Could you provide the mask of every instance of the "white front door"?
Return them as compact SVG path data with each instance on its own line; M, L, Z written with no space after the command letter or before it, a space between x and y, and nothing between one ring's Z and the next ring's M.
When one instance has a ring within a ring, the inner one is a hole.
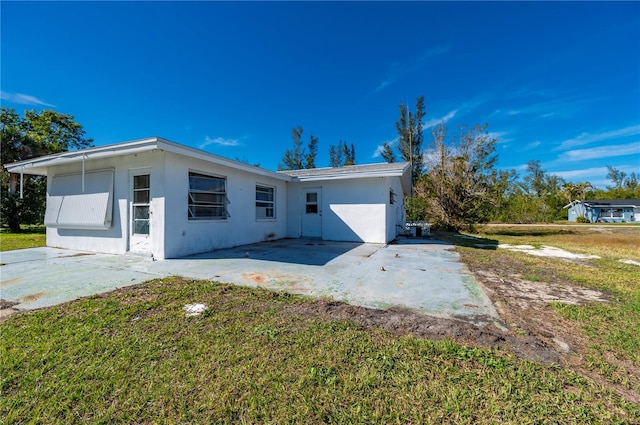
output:
M310 188L308 189L304 189L302 193L303 208L302 215L302 237L317 238L322 238L322 193L321 188Z
M148 170L131 173L130 180L130 236L130 242L129 251L139 253L151 253L151 210L150 181L150 175Z

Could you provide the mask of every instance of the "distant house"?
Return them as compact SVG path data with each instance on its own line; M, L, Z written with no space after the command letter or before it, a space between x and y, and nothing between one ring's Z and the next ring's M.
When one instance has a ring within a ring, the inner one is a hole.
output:
M410 192L411 177L408 163L375 164L296 171L275 172L255 167L155 137L146 139L35 158L5 165L9 173L47 175L47 202L45 218L47 246L117 254L135 253L152 256L157 259L172 258L272 239L309 237L329 240L386 243L394 239L403 227L405 218L404 195Z
M563 208L568 209L568 221L576 222L578 216L584 216L592 222L640 222L640 199L615 199L613 200L585 200L584 202L578 201L572 204L567 205Z

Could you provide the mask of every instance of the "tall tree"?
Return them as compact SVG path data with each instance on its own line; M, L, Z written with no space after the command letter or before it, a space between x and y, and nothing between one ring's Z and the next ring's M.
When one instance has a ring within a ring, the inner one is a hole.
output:
M563 218L563 206L567 203L564 201L563 188L564 180L556 175L548 174L542 167L540 161L536 160L529 160L527 164L526 174L522 180L516 183L514 190L512 194L509 207L513 210L502 216L510 216L512 221L523 223L548 222Z
M300 126L292 128L293 149L287 149L282 159L283 164L278 164L278 170L292 170L316 168L315 159L317 155L319 139L311 134L307 149L305 149L302 144L302 138L303 128Z
M606 177L611 180L614 185L613 187L608 186L607 189L611 190L612 189L620 189L623 187L626 176L626 173L614 167L607 165L608 172Z
M343 144L344 159L345 157L344 164L346 166L351 166L356 164L356 156L354 144L351 144L349 147L345 141Z
M640 175L634 172L628 174L612 166L607 166L608 171L607 178L612 181L613 186L607 186L605 191L598 191L597 196L601 198L618 199L635 199L640 198Z
M546 182L547 178L545 170L543 170L539 160L531 160L527 162L527 174L524 178L525 185L523 187L529 195L539 198L543 197L547 190Z
M396 124L396 129L398 133L398 148L404 161L409 161L412 165L412 183L415 184L423 173L424 164L423 163L423 134L422 130L425 113L424 108L424 96L417 97L415 113L413 113L407 109L406 105L400 104L400 116Z
M476 126L470 129L462 127L456 138L447 141L445 124L441 124L433 130L434 141L427 155L426 173L416 187L417 195L427 197L429 212L433 220L444 229L455 231L472 228L473 224L487 221L492 213L492 209L500 203L510 175L508 172L499 173L494 168L498 158L495 149L497 139L490 137L486 130L487 126Z
M344 153L339 144L337 147L334 145L330 145L329 151L329 155L330 159L329 162L331 167L342 167L344 160Z
M563 186L563 193L565 197L568 201L570 206L574 211L578 217L585 217L586 211L584 204L588 191L593 189L592 188L591 184L587 182L582 182L578 183L565 183Z
M39 112L32 110L25 111L22 118L11 108L1 107L0 112L0 135L1 143L0 162L4 164L29 159L34 157L90 147L94 140L85 137L85 132L82 126L75 121L73 116L49 110L43 110ZM21 224L33 224L42 223L44 215L46 196L46 178L42 176L24 176L23 198L21 200L16 190L17 180L15 176L11 177L6 170L2 169L1 176L1 183L3 195L1 199L2 225L6 225L13 231L19 231Z
M381 153L382 158L388 163L392 163L396 162L396 157L394 152L389 142L384 142L383 145L383 149Z
M349 146L346 142L341 140L337 146L331 145L329 149L330 165L332 167L340 167L352 165L356 164L355 148L353 144Z
M305 165L304 165L306 169L316 168L315 161L318 151L318 145L319 141L317 137L311 135L308 145L308 150L305 156Z

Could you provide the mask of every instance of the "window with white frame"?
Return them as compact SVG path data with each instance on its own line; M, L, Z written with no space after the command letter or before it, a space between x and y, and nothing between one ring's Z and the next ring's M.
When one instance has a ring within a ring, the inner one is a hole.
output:
M189 220L223 220L229 217L227 209L228 200L226 190L226 178L206 175L193 172L189 172L188 214Z
M145 174L143 175L137 175L133 176L133 202L132 206L133 210L133 234L149 235L150 231L150 174Z
M623 217L623 209L619 208L604 208L602 209L601 210L601 218L619 218Z
M275 188L266 186L256 185L256 219L271 219L275 218Z

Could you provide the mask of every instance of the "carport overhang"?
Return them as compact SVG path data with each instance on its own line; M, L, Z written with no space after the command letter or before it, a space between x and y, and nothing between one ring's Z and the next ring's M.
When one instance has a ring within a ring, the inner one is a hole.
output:
M400 177L402 189L405 195L411 194L411 185L410 162L396 163L368 164L339 167L280 171L279 174L284 174L292 177L294 182L316 182L365 178L388 177Z
M186 146L158 137L153 137L134 141L74 151L64 152L3 165L9 173L47 176L50 167L75 163L80 163L91 160L136 154L144 152L162 151L169 152L195 159L203 160L208 162L233 168L286 181L291 181L291 177L268 170L250 165Z

